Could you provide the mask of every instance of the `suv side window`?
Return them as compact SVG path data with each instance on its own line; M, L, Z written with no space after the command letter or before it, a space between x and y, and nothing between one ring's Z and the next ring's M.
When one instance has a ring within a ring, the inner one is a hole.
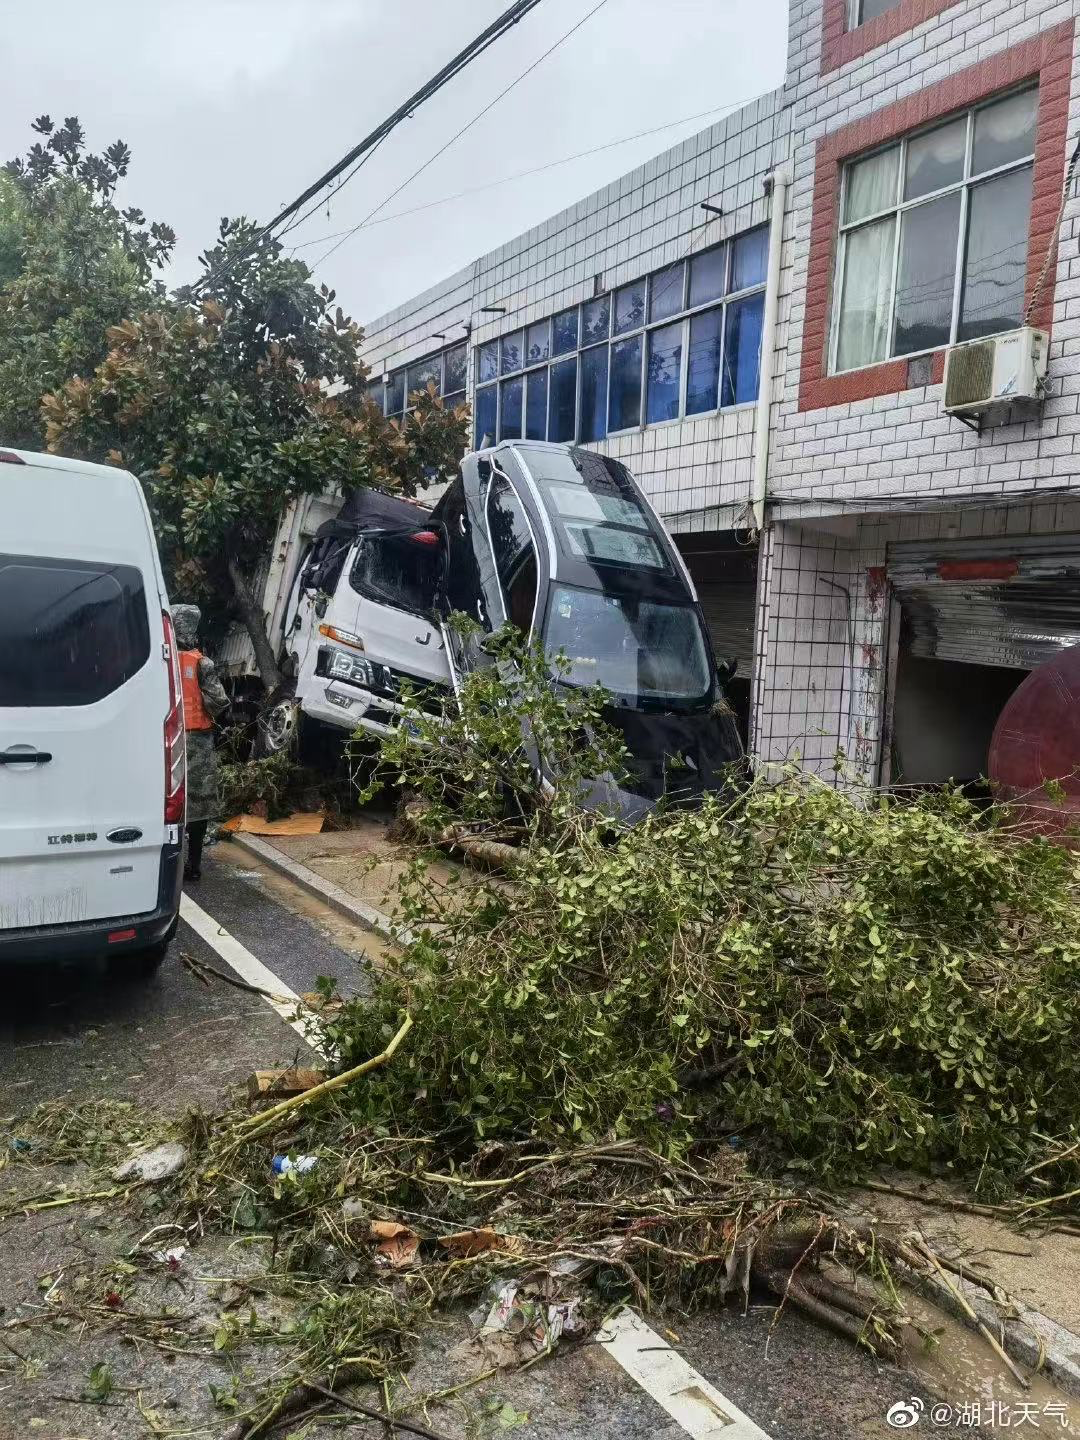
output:
M503 594L508 619L524 636L530 632L537 598L537 573L535 547L526 515L519 499L509 482L501 474L495 474L489 486L486 509L487 522L494 559Z

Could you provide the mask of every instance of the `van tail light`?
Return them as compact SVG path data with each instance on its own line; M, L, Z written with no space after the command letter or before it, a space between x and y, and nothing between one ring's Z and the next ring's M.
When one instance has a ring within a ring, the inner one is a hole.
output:
M165 785L164 818L166 824L183 823L186 804L186 755L185 732L179 659L171 615L162 611L163 637L169 677L169 708L164 724Z
M11 451L5 450L0 450L0 463L7 463L21 465L26 463L19 455Z

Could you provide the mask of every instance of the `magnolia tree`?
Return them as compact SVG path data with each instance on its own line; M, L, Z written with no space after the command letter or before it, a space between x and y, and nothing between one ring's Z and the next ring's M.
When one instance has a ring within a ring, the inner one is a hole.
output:
M403 421L388 421L363 395L367 371L359 356L363 331L335 305L335 292L314 284L307 266L285 256L277 240L257 237L257 226L243 219L222 221L216 244L202 255L203 282L109 328L107 354L90 373L77 375L41 400L49 450L123 465L141 476L174 593L199 600L214 612L238 614L250 636L263 686L271 693L282 680L249 577L267 549L284 506L299 496L370 485L412 494L420 484L448 478L466 445L467 410L446 408L433 390L418 393Z
M152 305L164 291L157 274L169 258L176 237L167 225L148 222L139 209L118 207L116 190L127 174L132 155L121 140L97 154L89 151L78 117L68 117L59 127L45 114L31 124L40 139L21 157L11 160L0 173L0 444L33 449L44 446L41 397L77 374L89 374L106 355L108 327Z

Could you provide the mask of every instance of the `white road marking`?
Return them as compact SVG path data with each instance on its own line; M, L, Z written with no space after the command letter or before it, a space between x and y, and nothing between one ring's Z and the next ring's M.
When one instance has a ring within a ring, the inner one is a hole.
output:
M296 1018L297 1008L304 1009L303 1002L297 994L189 897L185 892L181 897L180 916L246 983L271 993L262 997L271 1008L318 1052L318 1022L312 1017L306 1020Z
M695 1440L771 1440L765 1432L697 1372L634 1312L624 1309L604 1325L597 1338L599 1343L646 1392Z

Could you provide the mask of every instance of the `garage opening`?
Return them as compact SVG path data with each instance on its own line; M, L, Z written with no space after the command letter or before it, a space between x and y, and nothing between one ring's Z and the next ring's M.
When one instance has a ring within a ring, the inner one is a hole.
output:
M673 537L687 565L702 607L717 663L736 661L737 671L727 688L744 746L748 744L756 605L758 558L758 544L749 542L744 532L723 531L698 534L681 534Z
M898 631L888 706L882 773L884 783L914 785L956 781L977 790L987 774L988 753L995 725L1010 697L1031 671L1080 641L1080 537L895 545L889 552L888 575L895 603L892 620Z

